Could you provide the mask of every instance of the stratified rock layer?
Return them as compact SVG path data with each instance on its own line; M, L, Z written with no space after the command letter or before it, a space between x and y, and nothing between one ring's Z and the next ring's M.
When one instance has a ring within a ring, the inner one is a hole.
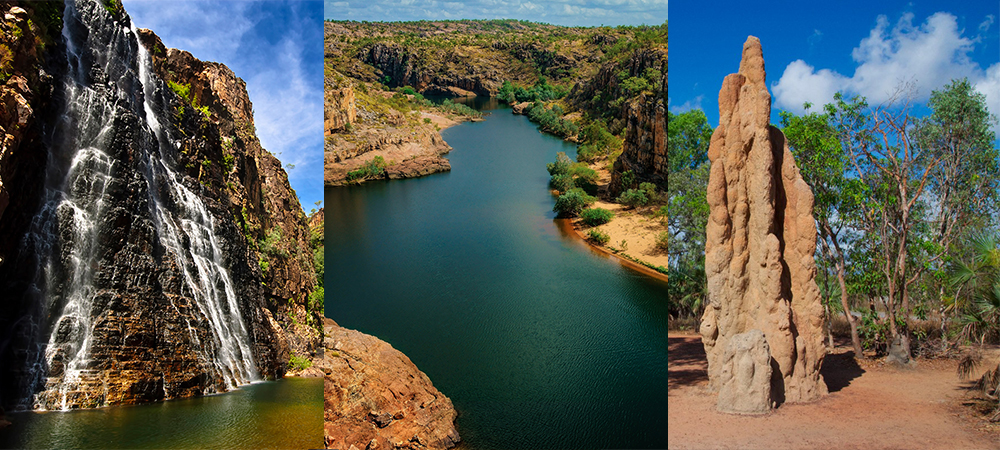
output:
M708 359L709 387L715 391L723 388L721 356L733 337L752 329L762 330L778 369L772 376L771 393L776 403L812 401L828 391L818 372L825 353L822 331L824 315L815 278L816 227L812 216L813 196L810 188L803 180L781 132L770 124L770 96L766 89L764 63L759 39L751 36L745 43L739 73L726 76L719 95L720 124L712 136L708 156L712 163L707 193L711 213L706 229L706 269L709 304L702 319L701 332Z
M461 440L454 425L456 414L450 399L436 389L426 375L422 372L403 354L385 342L369 335L340 327L330 319L324 319L325 357L316 363L325 373L325 440L327 448L346 449L446 449L454 446Z

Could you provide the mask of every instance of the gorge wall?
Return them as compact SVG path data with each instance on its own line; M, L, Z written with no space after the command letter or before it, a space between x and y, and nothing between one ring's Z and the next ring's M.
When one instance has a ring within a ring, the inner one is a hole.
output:
M746 333L756 330L762 332L764 348L756 351L769 356L773 370L768 394L774 404L815 400L828 391L818 372L825 354L822 328L824 312L815 278L817 270L814 259L817 232L812 214L813 193L801 176L783 134L770 124L770 96L767 90L760 40L751 36L744 45L739 72L725 77L719 95L720 121L711 138L708 154L711 165L707 193L710 215L706 230L705 266L708 296L700 330L708 359L709 388L713 390L726 390L726 383L752 385L754 372L733 365L734 354L748 355L747 349L734 353L733 345L752 340ZM720 396L719 409L731 409L734 405L723 405L724 398L743 398L747 396ZM773 406L766 402L758 408L748 408L756 413ZM741 367L751 367L746 359ZM760 394L768 389L755 389Z
M0 287L8 295L0 316L0 406L7 408L66 409L151 401L225 391L245 382L283 376L291 353L309 354L321 345L320 310L307 302L315 282L306 218L278 160L261 148L254 131L252 107L243 82L222 64L199 61L186 52L166 48L151 31L136 29L121 6L81 0L49 11L50 2L21 4L27 16L49 40L34 43L35 55L21 45L14 59L18 67L0 95L12 88L34 112L0 118L8 137L0 151L0 175L8 201L0 217L0 230L6 237L0 245Z
M667 116L666 112L668 67L666 49L653 49L638 52L628 61L627 68L630 74L641 74L651 69L660 73L660 85L654 87L652 92L643 92L637 97L627 102L622 114L625 121L625 127L622 153L615 161L609 186L609 195L616 197L625 190L635 188L642 182L652 182L665 192L667 179ZM598 76L597 80L602 80L607 78Z

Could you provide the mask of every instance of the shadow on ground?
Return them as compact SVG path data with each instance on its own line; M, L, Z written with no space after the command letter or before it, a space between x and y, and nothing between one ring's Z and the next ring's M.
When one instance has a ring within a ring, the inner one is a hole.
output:
M668 338L668 389L684 386L691 386L707 382L707 358L700 338L696 336L679 336ZM849 386L853 380L866 372L856 362L853 351L848 351L828 354L824 359L820 372L828 387L829 392L837 392Z
M702 344L699 337L693 336L685 336L681 337L668 337L668 390L677 387L694 385L708 381L707 372L707 358Z
M850 385L851 381L859 377L865 372L857 363L853 349L845 352L827 354L823 361L820 372L828 387L830 393L837 392Z

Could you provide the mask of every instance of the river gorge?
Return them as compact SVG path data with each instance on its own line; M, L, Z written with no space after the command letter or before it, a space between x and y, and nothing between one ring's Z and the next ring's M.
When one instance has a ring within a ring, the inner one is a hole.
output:
M545 164L554 160L557 152L575 155L575 145L538 132L535 125L493 101L479 101L474 106L490 114L485 121L460 124L440 132L450 146L452 171L420 178L326 189L326 315L345 327L377 336L407 355L454 404L463 448L666 448L667 328L666 284L622 266L617 260L595 252L554 219Z

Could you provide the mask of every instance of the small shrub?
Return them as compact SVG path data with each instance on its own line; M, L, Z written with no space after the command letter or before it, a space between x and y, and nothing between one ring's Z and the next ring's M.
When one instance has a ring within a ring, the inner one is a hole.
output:
M656 248L664 251L668 250L668 246L669 232L667 231L663 231L657 235L655 242Z
M553 209L561 217L573 217L578 215L582 210L595 202L596 198L586 194L581 188L574 188L569 190L558 198Z
M573 180L572 176L565 174L558 174L552 176L550 180L550 186L554 189L560 192L565 192L575 187L576 187Z
M562 174L568 174L571 166L573 164L571 159L563 152L558 152L555 163L548 163L546 167L550 175L554 176Z
M366 179L381 177L385 172L387 165L383 157L381 156L377 156L367 162L358 169L347 173L347 181L362 181Z
M592 228L588 233L587 239L599 245L606 245L610 240L610 236L607 234L596 228Z
M424 118L423 121L425 124L429 124L431 123L431 119L429 118Z
M289 363L290 368L300 371L312 366L312 361L306 358L298 356L293 354L290 358Z
M616 200L617 202L630 208L634 208L639 206L643 206L647 204L649 200L644 191L636 189L629 189L622 193Z
M582 211L580 215L584 223L591 227L604 224L610 221L615 216L612 212L606 209L600 208L589 208Z
M323 309L325 296L323 287L319 287L309 294L308 303L308 311L318 311L322 313Z

